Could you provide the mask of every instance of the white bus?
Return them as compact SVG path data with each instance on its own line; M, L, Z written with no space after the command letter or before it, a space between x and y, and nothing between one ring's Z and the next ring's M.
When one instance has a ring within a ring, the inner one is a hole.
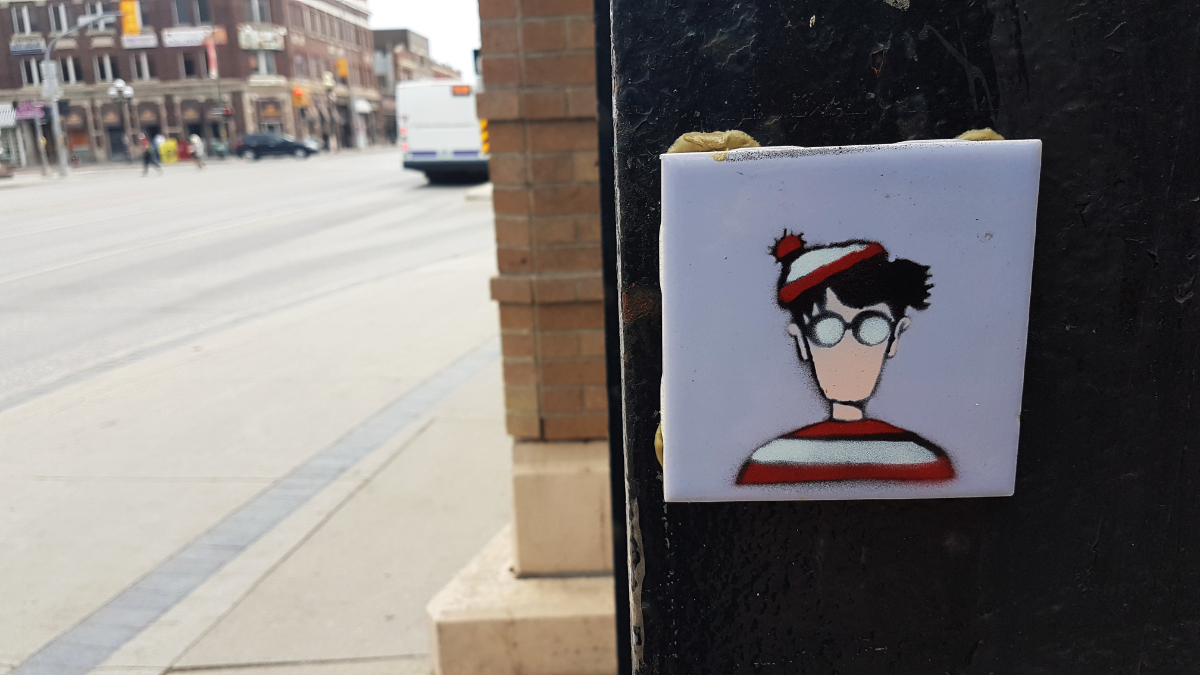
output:
M459 80L437 79L397 83L396 90L398 137L403 153L402 167L422 171L431 182L486 180L488 173L488 148L486 140L486 121L480 121L476 116L475 85Z

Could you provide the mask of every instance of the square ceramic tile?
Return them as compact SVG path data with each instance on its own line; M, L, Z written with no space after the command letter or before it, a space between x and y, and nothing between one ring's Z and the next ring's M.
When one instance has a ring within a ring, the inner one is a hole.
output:
M665 493L668 501L931 498L1011 495L1014 489L1040 165L1040 140L974 142L948 141L820 148L763 148L663 156L661 254L664 353L662 394Z

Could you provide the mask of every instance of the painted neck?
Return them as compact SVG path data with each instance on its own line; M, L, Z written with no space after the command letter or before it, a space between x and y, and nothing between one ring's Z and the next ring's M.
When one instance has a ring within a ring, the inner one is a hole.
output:
M863 408L850 404L836 402L832 402L831 418L838 421L861 421L865 416Z

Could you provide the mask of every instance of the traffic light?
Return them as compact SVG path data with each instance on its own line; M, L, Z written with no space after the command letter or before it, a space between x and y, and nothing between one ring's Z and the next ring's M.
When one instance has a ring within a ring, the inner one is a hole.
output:
M292 90L292 99L293 107L302 109L311 106L311 97L307 89L296 85Z
M68 113L70 105L70 100L59 99L57 103L59 115L65 117Z

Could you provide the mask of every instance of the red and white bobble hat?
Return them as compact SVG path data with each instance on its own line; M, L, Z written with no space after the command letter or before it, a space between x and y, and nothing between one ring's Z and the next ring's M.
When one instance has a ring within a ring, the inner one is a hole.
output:
M809 249L794 259L788 267L783 286L779 292L779 298L782 304L788 304L804 292L822 283L834 274L844 271L861 262L877 255L887 255L886 250L878 242L848 242L844 244ZM791 254L804 246L803 241L798 235L788 235L779 241L774 254L776 258L782 262Z

